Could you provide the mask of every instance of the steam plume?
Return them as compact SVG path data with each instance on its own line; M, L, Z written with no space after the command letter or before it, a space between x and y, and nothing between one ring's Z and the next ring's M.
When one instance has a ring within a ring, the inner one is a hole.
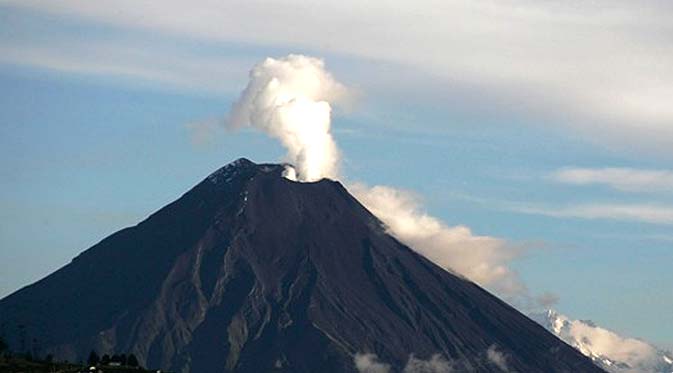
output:
M331 120L331 102L343 100L347 90L328 73L322 60L300 55L289 55L279 59L268 58L253 68L247 86L234 106L228 121L230 127L252 126L279 140L287 150L287 159L298 168L286 170L286 177L293 180L306 181L315 181L325 177L338 178L339 151L330 132ZM451 227L439 220L420 211L419 204L409 193L385 186L367 187L361 184L353 184L348 188L369 210L386 224L390 233L409 246L444 268L455 271L482 285L488 286L506 296L525 296L525 288L516 275L506 266L518 253L499 239L473 235L469 228L463 226Z
M345 88L326 71L323 60L301 55L290 55L280 59L267 58L252 69L249 76L249 83L234 106L227 124L235 129L244 126L252 126L278 139L287 150L287 160L297 167L297 179L301 181L315 181L325 177L334 178L338 177L339 153L330 131L331 121L331 102L341 100L345 94Z
M445 269L456 272L480 284L491 288L506 296L527 296L525 287L516 274L507 267L508 263L518 255L518 250L506 244L503 240L487 236L476 236L465 226L449 226L440 220L423 212L417 199L411 193L385 186L368 187L361 184L353 184L348 188L358 199L365 206L386 225L391 234L418 252Z

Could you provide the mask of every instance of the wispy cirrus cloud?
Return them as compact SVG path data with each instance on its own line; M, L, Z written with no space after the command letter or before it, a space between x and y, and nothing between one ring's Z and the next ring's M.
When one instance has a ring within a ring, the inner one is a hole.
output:
M632 1L556 2L523 0L492 1L488 0L433 2L369 2L366 7L355 1L326 2L319 5L304 2L280 1L271 5L262 1L228 2L204 0L196 2L163 1L160 7L150 1L96 1L69 0L56 2L24 0L6 2L7 6L67 19L75 19L131 31L137 35L160 34L168 38L190 38L197 41L224 43L346 56L361 60L385 62L431 76L446 90L462 90L467 85L482 93L474 111L506 103L511 112L524 115L544 123L574 123L573 130L588 134L591 141L647 144L647 148L670 149L673 144L673 107L669 104L673 93L673 50L669 42L673 34L669 15L673 9L670 3L656 0ZM201 69L190 69L195 75L194 84L209 87L209 80L199 78L218 64L204 61ZM159 53L155 61L160 66L174 57L169 53ZM51 58L65 51L50 50ZM426 93L427 97L436 97L435 91Z
M547 205L509 204L512 209L521 212L556 217L591 219L605 219L669 225L673 223L673 205L660 202L632 202L628 203L620 202L591 202L589 203L578 203L552 207ZM643 193L662 192L673 192L673 171L660 169L617 168L613 167L599 168L583 168L569 167L559 169L549 174L547 178L558 183L582 186L599 185L623 192L639 192Z
M673 225L673 205L664 203L656 203L652 202L642 203L610 202L579 202L561 203L495 199L479 197L464 193L452 193L451 198L466 201L486 207L490 209L533 215L546 216L556 218L568 218L594 220L609 220L629 222L635 222L664 225ZM666 236L650 236L649 239L665 240L670 239Z
M186 43L172 43L164 39L154 39L140 36L136 38L124 33L113 33L109 35L92 34L86 37L77 36L70 32L55 29L49 37L38 37L26 35L19 30L8 30L16 33L4 32L0 26L0 64L33 68L61 73L75 74L86 77L94 77L118 83L125 82L134 85L149 85L172 91L204 92L211 94L232 94L238 85L243 84L249 66L254 57L194 48Z
M567 184L580 185L603 185L617 190L629 192L673 192L673 171L669 170L638 169L634 168L563 168L551 173L550 178L554 181Z
M603 203L573 204L561 206L557 206L511 203L506 203L502 205L508 210L528 214L532 214L560 218L601 219L606 219L620 221L640 222L645 223L671 225L673 224L673 206L663 206L656 204L635 204Z

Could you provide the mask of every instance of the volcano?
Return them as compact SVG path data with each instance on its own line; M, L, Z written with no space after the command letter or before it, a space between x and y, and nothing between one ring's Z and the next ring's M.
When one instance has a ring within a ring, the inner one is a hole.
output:
M242 158L213 173L177 200L135 226L118 231L74 258L70 263L45 278L0 300L0 332L12 350L54 355L58 359L84 361L92 349L101 354L134 353L143 365L181 372L358 372L354 359L359 354L374 354L394 372L402 371L410 359L428 359L439 356L461 371L490 372L604 372L587 358L502 301L470 281L442 269L389 235L381 222L364 207L338 182L326 179L310 183L294 182L283 177L284 165L255 163ZM491 358L495 350L500 359Z

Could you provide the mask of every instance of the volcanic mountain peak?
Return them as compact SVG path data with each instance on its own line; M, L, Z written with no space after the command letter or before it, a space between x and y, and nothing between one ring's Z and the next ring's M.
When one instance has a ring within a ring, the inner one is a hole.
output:
M210 174L206 179L213 183L217 184L221 182L229 182L241 172L242 170L251 168L256 166L255 163L246 158L241 158L229 163Z
M520 372L601 372L591 361L500 300L473 283L445 271L388 235L380 222L337 182L326 179L310 183L297 183L282 177L286 165L260 164L242 158L216 171L173 203L167 205L136 226L112 234L48 277L0 300L0 330L13 350L25 350L32 339L38 354L51 353L59 359L84 360L92 349L108 354L133 352L144 365L184 372L355 372L354 357L373 352L396 373L411 359L431 359L437 354L469 371L500 371L503 365ZM495 363L488 359L496 350L501 358Z

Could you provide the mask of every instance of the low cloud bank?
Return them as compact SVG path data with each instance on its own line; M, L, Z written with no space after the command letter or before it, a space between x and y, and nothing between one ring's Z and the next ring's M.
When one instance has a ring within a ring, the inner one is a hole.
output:
M440 354L433 355L430 359L426 360L420 359L411 354L405 366L402 371L404 373L450 373L455 372L453 363L443 358ZM354 357L355 367L359 373L389 373L391 370L391 366L380 361L377 355L369 353L363 354L357 353Z
M481 366L488 366L495 371L501 371L507 373L515 373L508 367L507 355L499 350L496 345L492 345L482 353L484 354L477 354L471 362L466 359L458 359L448 360L440 354L434 354L427 360L418 358L414 354L410 354L408 359L401 371L403 373L455 373L475 370L474 365ZM381 361L376 354L368 353L356 353L354 357L354 363L356 368L359 373L388 373L393 370L390 364Z

